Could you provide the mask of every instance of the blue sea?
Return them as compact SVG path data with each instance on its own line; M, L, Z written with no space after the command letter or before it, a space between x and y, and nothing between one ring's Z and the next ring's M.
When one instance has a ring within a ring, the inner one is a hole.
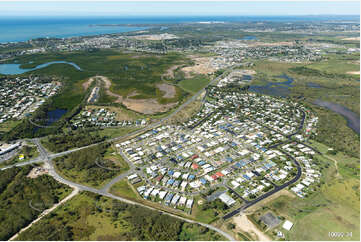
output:
M285 21L289 22L296 21L330 21L334 20L359 21L359 16L242 16L225 16L193 17L189 16L183 17L10 17L0 16L0 43L25 41L36 38L43 37L53 37L62 38L78 36L84 36L102 34L118 33L125 32L142 30L146 27L114 26L93 26L91 25L110 24L151 24L186 23L206 21L242 22L249 21Z

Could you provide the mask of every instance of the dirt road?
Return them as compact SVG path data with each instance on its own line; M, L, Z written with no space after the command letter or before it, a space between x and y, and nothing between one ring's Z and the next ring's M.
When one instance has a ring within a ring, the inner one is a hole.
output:
M233 219L234 223L236 224L236 228L248 233L252 236L254 236L254 239L260 241L271 241L271 239L261 231L250 221L248 219L246 215L247 214L240 214L239 216L235 216Z
M10 241L15 240L20 233L27 230L28 229L34 224L44 217L45 216L56 209L58 207L63 204L67 201L74 197L74 196L78 194L79 190L77 187L72 188L74 189L73 192L66 197L58 203L54 205L50 208L45 210L40 214L38 218L31 222L29 225L22 229L12 237L9 239Z

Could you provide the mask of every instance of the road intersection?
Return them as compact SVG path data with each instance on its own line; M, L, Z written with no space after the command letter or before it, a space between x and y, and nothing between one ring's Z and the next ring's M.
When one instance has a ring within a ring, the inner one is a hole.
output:
M59 182L67 185L78 191L87 191L118 200L127 203L140 206L159 211L170 216L175 217L184 221L201 225L218 232L219 233L229 240L235 240L231 235L212 225L202 223L186 218L140 203L120 197L110 193L109 190L114 184L133 173L142 173L142 170L137 170L133 163L128 160L124 154L120 153L124 159L128 164L130 168L128 171L121 174L114 178L100 189L94 188L73 182L66 179L58 174L55 168L52 159L62 156L87 148L98 145L101 143L123 140L132 137L159 126L171 118L186 106L200 96L204 92L205 88L204 88L178 107L174 112L158 121L138 130L119 137L82 147L76 148L62 152L56 153L49 153L41 144L40 139L36 138L31 140L37 147L40 155L36 158L25 162L15 164L1 168L0 170L4 170L13 167L23 166L37 163L44 162L50 176ZM242 199L245 204L241 207L223 216L224 220L228 219L272 195L298 181L302 174L302 170L300 164L290 155L282 151L281 151L293 161L297 168L297 175L291 180L282 185L276 187L272 190L251 201ZM302 132L305 117L305 113L303 113L302 121L296 132L286 137L288 142L291 141L292 136ZM232 68L221 75L212 80L209 84L210 85L215 83L232 69ZM272 147L273 149L284 143L284 141ZM144 173L139 175L144 176Z

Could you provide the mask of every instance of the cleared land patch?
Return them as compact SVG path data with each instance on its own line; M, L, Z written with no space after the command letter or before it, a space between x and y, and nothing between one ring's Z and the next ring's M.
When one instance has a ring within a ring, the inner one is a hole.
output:
M238 216L234 216L233 221L236 225L236 227L238 230L246 232L251 235L254 236L254 239L260 241L271 241L271 239L261 231L248 219L246 214L242 214Z
M196 63L192 66L189 66L181 68L181 69L185 74L186 77L189 78L195 74L208 74L212 73L217 70L214 66L211 65L213 58L217 58L215 57L197 57L191 56L192 60Z
M156 84L156 87L163 92L164 92L163 98L174 98L176 94L176 90L175 86L169 85L171 84L162 83L160 84Z

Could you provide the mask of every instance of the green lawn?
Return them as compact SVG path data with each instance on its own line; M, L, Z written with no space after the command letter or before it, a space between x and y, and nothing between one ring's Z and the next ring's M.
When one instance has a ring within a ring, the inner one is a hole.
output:
M111 193L117 196L122 197L133 200L140 200L143 199L139 197L137 193L133 190L131 186L126 179L124 179L113 185L110 190Z
M210 81L209 78L204 75L198 75L192 78L186 79L183 80L178 83L180 87L187 91L191 93L195 93L197 92L206 86L207 86Z
M203 203L207 202L203 199L200 199L200 197L195 197L194 200L194 204L192 210L192 216L198 221L205 223L211 223L217 219L217 215L215 214L215 210L213 209L202 210L202 205L199 205L197 201L202 200Z
M99 133L99 134L101 137L114 138L125 135L127 134L135 131L141 129L140 127L134 127L128 128L130 127L126 127L124 128L105 128L95 132Z
M10 130L22 121L16 120L17 121L13 120L9 120L5 122L0 124L0 132L6 132Z

